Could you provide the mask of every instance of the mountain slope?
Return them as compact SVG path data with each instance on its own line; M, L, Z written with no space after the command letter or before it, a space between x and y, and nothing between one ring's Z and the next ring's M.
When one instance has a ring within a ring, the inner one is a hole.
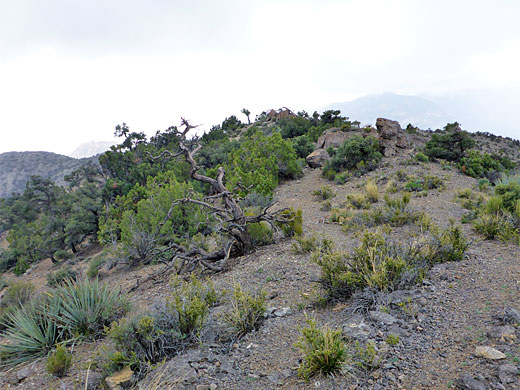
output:
M27 182L32 175L39 175L45 177L49 177L58 184L64 184L63 177L83 165L91 161L97 161L97 157L81 159L77 159L49 152L9 152L0 154L0 197L5 197L9 196L13 193L22 193Z

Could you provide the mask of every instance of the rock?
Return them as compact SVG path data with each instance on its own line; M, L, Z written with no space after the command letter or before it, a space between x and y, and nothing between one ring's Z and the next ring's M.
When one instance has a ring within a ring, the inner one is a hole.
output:
M499 367L498 372L498 376L500 380L503 384L506 384L511 383L515 381L515 377L518 373L519 371L515 365L509 364L504 364Z
M486 390L488 389L487 384L479 380L472 378L474 377L468 374L464 374L462 377L457 380L457 387L462 390Z
M477 346L475 350L475 355L479 357L484 357L491 360L498 360L505 359L507 356L503 353L491 347L487 346Z
M17 382L20 382L27 378L31 373L31 371L29 367L24 367L16 372L16 378Z
M369 313L369 317L375 322L379 324L386 325L391 325L397 322L397 319L389 314L379 311L372 311L370 312Z
M507 326L502 326L494 328L487 333L488 337L496 339L498 339L503 342L507 342L508 341L512 342L516 339L515 330L512 326L506 325Z
M506 323L513 324L517 323L520 324L520 311L514 308L509 307L505 309L504 316L504 322Z
M352 134L347 132L342 131L337 128L327 129L318 139L317 144L317 149L326 149L331 146L336 148L343 144Z
M322 167L325 163L327 161L330 159L330 155L328 153L325 149L317 149L307 156L306 159L307 164L312 168L317 168Z
M371 327L364 322L364 317L360 315L354 315L348 319L346 323L342 327L342 331L344 336L348 338L353 339L359 341L365 341L372 336L372 331Z
M428 301L425 297L420 297L418 301L419 304L423 307L427 305Z
M285 308L280 308L275 310L273 314L276 317L284 317L288 316L292 314L292 309L291 311L290 307L283 307Z
M86 378L86 382L82 385L84 389L89 390L94 390L100 388L101 386L102 379L103 377L101 373L94 371L84 371L82 374L82 378Z
M377 118L376 122L376 126L378 133L381 147L383 151L383 155L386 157L390 157L399 153L399 149L405 149L409 147L407 137L405 133L401 128L400 124L396 121L383 118Z
M123 387L120 387L131 383L133 379L133 371L128 367L123 368L123 369L111 376L106 378L105 381L109 389L118 390Z

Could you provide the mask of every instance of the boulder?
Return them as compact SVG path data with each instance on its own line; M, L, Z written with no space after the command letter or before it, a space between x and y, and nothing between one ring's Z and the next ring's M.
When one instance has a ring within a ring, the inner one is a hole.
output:
M334 127L333 129L329 129L324 132L319 138L317 142L317 149L326 149L331 146L334 147L338 147L344 143L352 134L338 129Z
M488 359L491 360L498 360L505 359L506 355L503 353L491 347L487 346L477 346L475 350L475 355L479 357L483 357Z
M402 129L399 122L383 118L377 118L376 123L380 145L383 151L383 155L386 157L390 157L399 154L400 150L409 148L408 140L406 134Z
M322 167L325 163L327 161L330 159L330 155L328 153L325 149L317 149L307 156L306 159L307 164L312 168L317 168Z
M129 384L133 382L134 377L133 376L133 371L129 367L125 367L125 368L111 376L106 378L105 381L109 389L114 390L119 390L124 386Z

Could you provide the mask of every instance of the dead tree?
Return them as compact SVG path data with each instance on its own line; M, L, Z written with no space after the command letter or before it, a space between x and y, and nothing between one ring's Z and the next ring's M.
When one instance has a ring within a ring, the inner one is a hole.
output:
M181 158L189 164L191 178L202 183L209 185L212 193L201 200L186 198L176 200L171 206L164 220L163 224L169 220L176 206L189 203L201 206L218 222L217 233L223 237L224 245L216 251L208 252L199 247L189 249L177 244L172 244L165 250L172 250L171 264L177 263L177 272L181 272L186 269L192 270L199 264L214 271L222 271L226 266L227 260L232 256L240 256L250 253L254 248L248 228L249 224L264 222L268 223L273 231L280 232L281 227L296 221L299 217L290 209L280 209L276 211L270 211L272 204L262 210L257 216L246 216L239 204L238 188L233 191L228 190L225 185L225 171L223 167L219 167L215 178L210 177L199 173L200 168L197 164L195 158L196 153L202 148L198 137L187 138L188 133L197 126L192 125L182 117L183 131L177 131L176 135L179 141L179 150L174 153L166 150L156 157L149 155L154 160L165 158Z

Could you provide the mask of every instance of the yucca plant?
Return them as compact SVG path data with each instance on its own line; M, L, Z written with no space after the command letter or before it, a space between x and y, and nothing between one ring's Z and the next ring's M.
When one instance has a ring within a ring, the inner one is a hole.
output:
M63 286L57 289L55 294L61 302L62 306L59 315L54 318L61 326L69 331L72 335L77 336L96 337L101 333L105 326L109 324L116 319L124 315L128 311L129 305L126 297L116 288L110 288L105 284L100 284L98 280L91 280L87 278L79 281L67 280Z
M54 319L59 315L61 304L60 300L55 297L49 296L19 308L8 316L7 330L5 335L8 343L0 346L0 357L2 366L10 366L45 357L54 348L57 343L64 341L64 329L58 326Z

